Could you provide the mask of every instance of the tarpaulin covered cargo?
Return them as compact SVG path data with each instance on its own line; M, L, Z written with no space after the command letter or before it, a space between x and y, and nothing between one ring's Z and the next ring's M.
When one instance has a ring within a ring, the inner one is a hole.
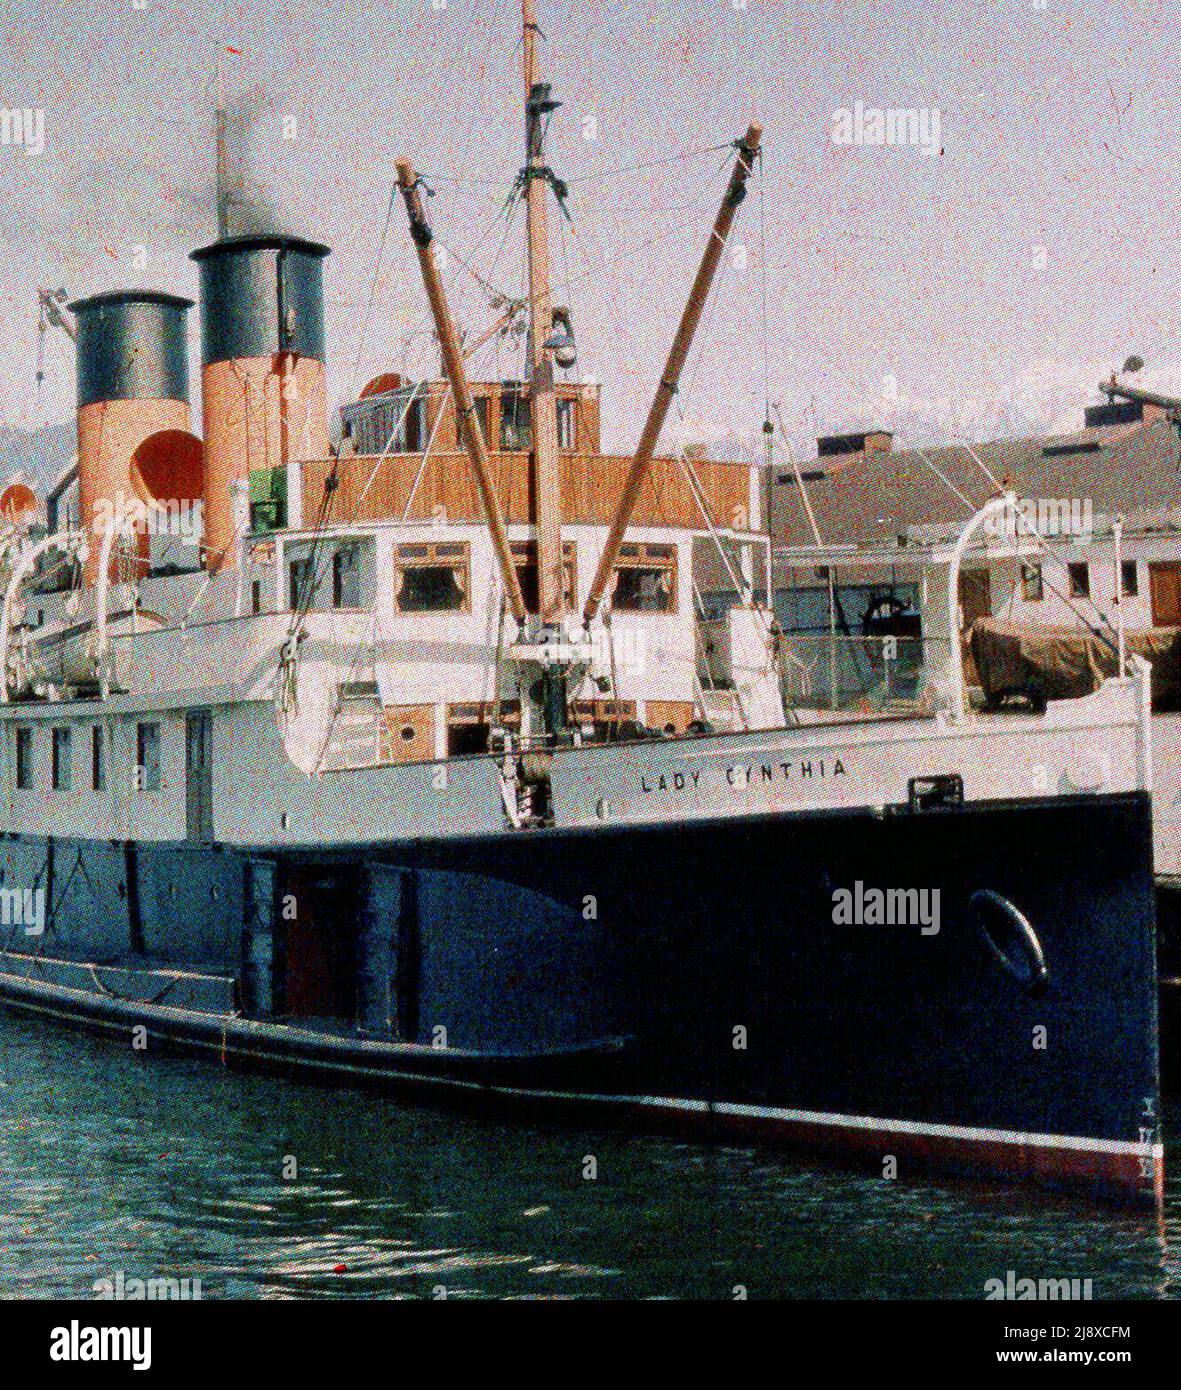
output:
M1100 634L1077 627L1054 627L1012 624L986 618L974 621L967 640L987 702L993 706L1008 697L1024 696L1039 704L1047 700L1081 697L1093 693L1104 679L1117 674L1118 660L1117 639L1113 633ZM1151 689L1153 710L1181 710L1181 627L1163 627L1125 633L1127 653L1139 655L1152 663Z

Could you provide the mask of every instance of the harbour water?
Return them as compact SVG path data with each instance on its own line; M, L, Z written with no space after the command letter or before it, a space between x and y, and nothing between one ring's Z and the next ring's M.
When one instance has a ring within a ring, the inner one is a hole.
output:
M145 1056L110 1040L80 1036L0 1011L0 1297L93 1297L95 1282L117 1278L200 1280L202 1298L684 1298L778 1297L981 1298L992 1277L1092 1279L1093 1297L1163 1298L1181 1292L1181 1128L1174 1112L1167 1127L1169 1182L1164 1220L996 1187L888 1181L756 1149L707 1147L666 1138L501 1123L401 1105L389 1099L231 1073L189 1059Z

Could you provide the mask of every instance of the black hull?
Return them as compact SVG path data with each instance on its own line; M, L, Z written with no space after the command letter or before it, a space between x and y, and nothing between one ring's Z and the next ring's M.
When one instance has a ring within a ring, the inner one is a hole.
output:
M34 941L10 933L12 956L0 961L0 995L14 1007L123 1035L141 1024L149 1044L203 1052L225 1063L478 1104L576 1108L638 1123L757 1135L863 1157L888 1177L925 1169L1032 1179L1139 1204L1162 1197L1150 801L1145 795L984 804L933 813L869 812L735 818L705 823L526 833L492 839L376 845L328 855L309 849L246 856L222 847L83 844L8 838L0 848L9 887L52 883L46 935ZM937 933L918 925L834 924L833 891L856 885L940 893ZM1007 972L981 932L980 891L1011 901L1034 928L1047 971L1042 985Z

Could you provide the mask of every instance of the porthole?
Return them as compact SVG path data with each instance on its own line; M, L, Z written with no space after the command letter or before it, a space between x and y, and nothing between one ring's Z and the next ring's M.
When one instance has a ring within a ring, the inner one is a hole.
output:
M1048 971L1041 945L1034 929L1023 913L1007 898L992 890L978 890L969 900L969 908L978 932L997 963L1030 993L1039 992L1047 983Z

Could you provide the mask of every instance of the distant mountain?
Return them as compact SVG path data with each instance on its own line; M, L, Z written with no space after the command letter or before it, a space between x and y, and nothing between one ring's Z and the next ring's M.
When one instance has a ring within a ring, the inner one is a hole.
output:
M1033 363L993 395L962 392L953 397L921 397L900 389L895 398L845 403L844 413L819 419L816 435L839 434L874 428L893 430L895 449L948 445L965 441L974 443L1069 434L1083 429L1084 407L1101 402L1097 384L1110 374L1111 365L1098 362L1079 364L1046 359ZM1169 359L1134 377L1138 386L1176 395L1181 384L1181 362ZM801 409L794 420L786 411L794 451L801 460L815 455L815 437L799 420L807 413Z
M70 464L76 447L76 427L72 420L60 424L44 426L33 431L0 425L0 487L18 472L42 501Z

